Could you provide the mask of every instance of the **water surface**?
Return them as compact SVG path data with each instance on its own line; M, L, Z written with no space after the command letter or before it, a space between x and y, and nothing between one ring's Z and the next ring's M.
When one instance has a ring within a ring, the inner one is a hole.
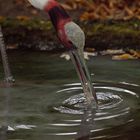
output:
M139 133L140 127L140 98L139 100L140 92L140 64L139 60L117 61L112 61L110 57L106 56L100 56L91 58L87 63L92 75L93 84L96 90L99 103L99 110L91 110L85 107L85 100L80 83L72 63L63 59L59 58L59 54L53 54L33 52L13 52L9 54L10 63L16 82L14 86L9 88L4 88L3 84L1 84L0 91L0 123L1 127L0 132L0 140L40 140L38 139L46 140L80 140L99 139L103 140L107 139L114 140L139 139L140 135ZM1 64L0 68L1 74L0 72L1 83L3 78L3 69ZM9 130L7 133L7 126L9 126Z

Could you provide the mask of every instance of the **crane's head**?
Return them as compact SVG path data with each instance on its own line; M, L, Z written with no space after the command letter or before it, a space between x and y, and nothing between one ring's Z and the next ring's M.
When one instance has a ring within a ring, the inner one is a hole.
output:
M72 22L70 17L64 9L57 1L53 0L29 0L30 3L35 7L42 10L46 11L49 15L52 22L57 32L59 38L61 42L66 48L71 49L75 48L75 47L79 49L79 46L81 50L83 49L85 42L85 36L83 32L79 26L73 22Z

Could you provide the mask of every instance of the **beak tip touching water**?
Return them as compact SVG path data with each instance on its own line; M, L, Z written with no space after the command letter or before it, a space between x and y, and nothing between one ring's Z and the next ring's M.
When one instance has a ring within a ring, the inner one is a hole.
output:
M96 101L96 97L94 98L93 94L95 94L95 93L92 86L89 73L86 67L85 63L83 59L83 51L85 44L85 35L83 31L77 24L72 21L70 17L64 9L57 1L53 0L29 0L30 3L35 7L39 9L43 10L48 13L53 24L57 32L58 36L58 37L65 48L67 48L70 54L72 60L77 70L77 72L81 81L85 95L87 98L87 102L89 98L89 103L92 102L93 98Z

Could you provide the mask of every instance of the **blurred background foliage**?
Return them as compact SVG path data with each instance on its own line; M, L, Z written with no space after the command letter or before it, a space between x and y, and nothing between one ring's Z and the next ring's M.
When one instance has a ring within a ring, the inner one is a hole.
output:
M71 10L82 10L82 13L80 17L81 20L101 19L119 19L128 20L132 18L135 18L140 19L140 0L68 0L68 1L64 3L66 4L62 4L66 9Z
M68 12L72 12L71 16L74 18L78 18L83 21L84 20L98 20L96 19L104 20L108 19L121 20L129 20L133 18L138 19L140 19L140 0L58 0L61 4ZM0 0L0 16L14 16L12 17L19 16L17 17L22 16L23 19L23 15L25 19L29 17L25 17L27 16L32 16L36 17L38 14L44 17L44 15L42 12L34 8L29 4L28 0Z
M106 54L107 53L111 54L113 52L109 49L123 49L123 54L125 55L118 57L113 58L116 59L126 59L128 58L133 59L140 58L140 0L58 0L60 3L66 10L70 15L74 21L75 21L81 26L84 31L86 35L86 43L85 50L93 50L98 51L107 50ZM57 38L58 37L54 36L55 32L52 26L47 14L35 8L26 0L0 0L0 23L3 28L4 35L6 44L8 49L22 48L42 50L49 51L56 50L54 51L63 50L63 46L59 44Z

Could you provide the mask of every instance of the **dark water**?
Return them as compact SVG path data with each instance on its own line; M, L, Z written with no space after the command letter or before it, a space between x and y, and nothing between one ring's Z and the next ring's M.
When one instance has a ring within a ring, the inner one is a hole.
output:
M67 61L62 59L56 54L20 52L10 53L10 62L16 82L14 86L9 88L4 88L3 84L1 84L0 91L0 140L53 140L95 140L107 140L105 139L114 140L133 140L131 139L140 140L140 98L139 100L140 92L140 64L139 60L119 61L112 61L110 57L101 56L95 57L88 61L89 68L92 74L93 84L96 90L99 103L99 110L91 110L84 107L85 100L80 83L71 61ZM1 63L0 70L0 77L2 82L3 76L3 69ZM7 131L7 125L9 130Z

